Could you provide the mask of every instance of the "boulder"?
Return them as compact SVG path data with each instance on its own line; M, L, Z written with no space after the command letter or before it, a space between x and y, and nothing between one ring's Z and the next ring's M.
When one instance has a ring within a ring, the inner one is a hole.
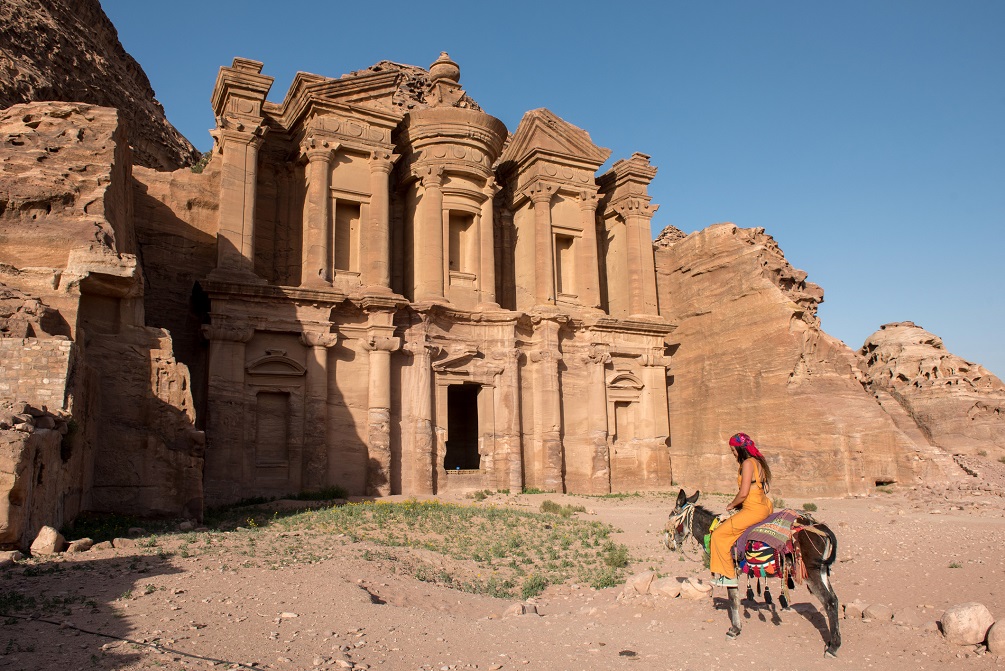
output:
M130 538L115 538L111 541L113 547L117 549L126 548L135 548L138 544L136 539Z
M956 605L946 610L941 619L941 627L946 640L957 645L975 645L983 642L994 622L994 618L988 609L983 604L975 602L970 602Z
M857 599L852 602L844 604L844 617L847 619L861 619L866 609L869 605Z
M645 594L649 593L651 585L655 577L655 573L651 571L647 571L632 576L625 582L625 590L628 591L634 590L637 594Z
M537 605L525 603L515 603L506 609L503 615L505 617L509 617L527 615L538 615Z
M987 638L986 642L988 651L996 655L1005 656L1005 626L1001 623L995 623L989 629L987 633Z
M72 541L67 545L66 552L69 553L76 553L85 552L92 548L94 544L93 540L89 538L85 538Z
M58 553L63 551L66 545L66 540L57 530L49 526L43 526L33 542L30 549L33 555L45 555Z
M650 593L671 598L675 598L679 596L681 592L681 583L677 578L667 577L653 580L649 588Z
M691 577L680 584L680 597L691 600L701 600L710 597L712 593L712 586L701 581L700 579Z
M91 548L92 551L97 551L110 550L114 547L111 541L103 541L94 544Z
M893 608L885 604L871 604L863 612L863 617L867 619L882 621L890 621L894 614Z
M9 566L22 559L24 559L22 553L16 550L10 551L0 551L0 567L4 567Z

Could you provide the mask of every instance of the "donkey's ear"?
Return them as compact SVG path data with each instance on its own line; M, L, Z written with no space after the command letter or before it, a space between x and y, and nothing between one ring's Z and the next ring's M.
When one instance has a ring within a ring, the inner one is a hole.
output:
M679 508L683 506L687 500L685 492L683 489L680 489L676 501L676 507Z
M698 499L700 494L700 490L696 490L696 491L692 496L687 498L686 501L693 504L696 503Z

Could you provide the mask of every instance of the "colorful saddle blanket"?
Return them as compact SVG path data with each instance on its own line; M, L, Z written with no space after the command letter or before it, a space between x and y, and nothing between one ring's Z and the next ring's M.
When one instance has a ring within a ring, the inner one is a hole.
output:
M802 514L792 509L784 509L767 517L764 521L747 529L739 538L733 548L734 559L741 572L751 575L772 576L779 574L779 556L792 551L791 541L793 525Z

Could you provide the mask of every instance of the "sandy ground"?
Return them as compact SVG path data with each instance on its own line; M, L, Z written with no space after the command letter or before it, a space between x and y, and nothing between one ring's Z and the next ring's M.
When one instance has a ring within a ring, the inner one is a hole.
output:
M485 670L682 669L886 669L902 660L913 669L1001 669L1005 661L978 648L951 646L930 626L949 605L978 600L1005 621L1005 501L997 484L980 489L976 482L967 490L929 488L895 491L857 499L817 500L817 518L830 524L839 537L839 558L831 578L841 602L883 603L915 617L917 627L862 619L841 621L843 644L837 659L824 659L824 626L821 605L802 587L793 592L794 609L779 614L761 603L745 605L743 634L728 642L724 589L699 602L648 596L619 600L620 586L601 590L570 583L550 586L534 600L538 615L502 616L515 601L463 593L395 572L395 554L368 542L332 542L313 549L312 563L293 563L273 569L244 560L242 530L204 532L220 552L186 557L163 536L158 546L100 550L28 561L0 571L0 589L34 595L41 606L21 612L36 619L0 618L0 669L174 669L250 667L268 669ZM581 518L608 522L620 530L613 538L631 549L630 574L651 569L670 576L707 576L698 558L670 553L659 542L673 497L659 494L618 499L571 496L496 494L474 505L510 505L536 511L545 498L587 507ZM701 502L720 511L727 498L711 496ZM799 508L805 501L789 499L786 505Z

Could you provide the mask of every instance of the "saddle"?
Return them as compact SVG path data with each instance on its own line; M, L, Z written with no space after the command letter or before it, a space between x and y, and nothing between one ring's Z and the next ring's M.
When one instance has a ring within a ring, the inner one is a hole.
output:
M752 577L772 577L777 576L785 579L791 576L801 583L803 571L798 553L792 542L795 532L813 522L804 513L790 509L784 509L769 516L762 522L749 528L739 538L733 548L733 557L739 572ZM785 560L787 556L793 558L794 567L787 566Z

